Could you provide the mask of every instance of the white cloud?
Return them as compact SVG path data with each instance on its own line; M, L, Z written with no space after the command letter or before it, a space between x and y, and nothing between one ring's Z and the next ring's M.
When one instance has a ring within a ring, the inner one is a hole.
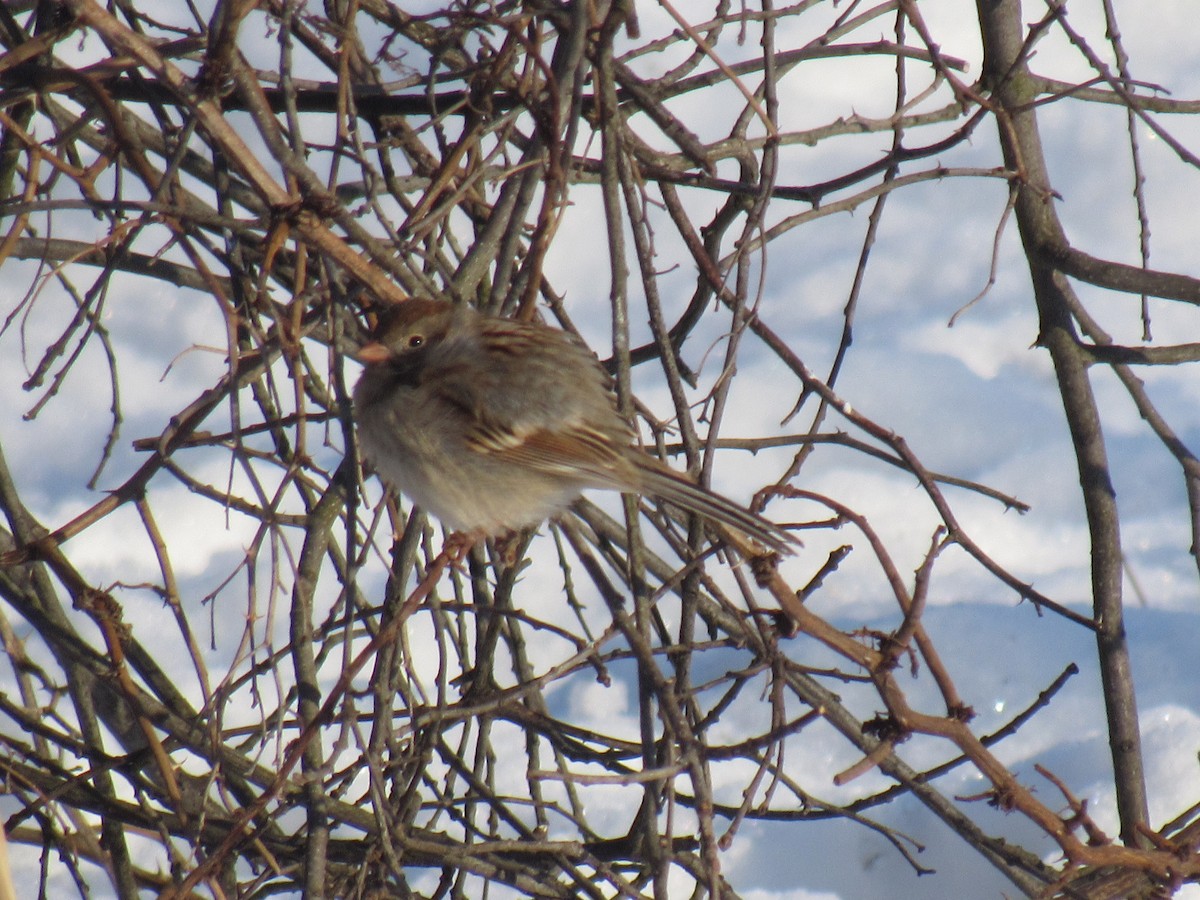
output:
M1008 367L1037 371L1040 375L1050 369L1044 353L1031 350L1029 340L1022 334L1035 334L1029 330L1032 323L1027 316L1011 316L999 321L992 317L973 317L968 313L958 320L951 329L945 322L929 321L918 324L901 336L902 343L908 349L933 355L945 355L959 362L978 378L988 380L996 378Z

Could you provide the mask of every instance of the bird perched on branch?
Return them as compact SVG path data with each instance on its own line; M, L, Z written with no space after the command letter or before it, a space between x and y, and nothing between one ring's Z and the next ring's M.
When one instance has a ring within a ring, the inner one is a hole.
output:
M383 478L453 530L492 538L534 525L561 512L586 489L603 489L654 496L751 537L777 552L790 553L797 542L786 530L705 488L634 446L634 432L619 413L605 373L592 351L568 333L542 324L513 321L481 314L467 305L413 298L383 312L371 340L356 354L365 367L353 393L358 435L364 454Z

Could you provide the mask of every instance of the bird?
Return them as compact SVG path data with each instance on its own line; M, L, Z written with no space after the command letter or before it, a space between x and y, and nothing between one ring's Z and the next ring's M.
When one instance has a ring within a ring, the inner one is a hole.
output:
M706 488L636 446L634 430L619 413L608 375L592 351L577 337L548 325L489 316L464 303L417 297L386 307L356 358L364 367L352 394L356 432L363 455L381 477L453 531L478 539L511 535L561 513L588 488L652 496L742 533L780 554L790 554L799 541L777 525Z

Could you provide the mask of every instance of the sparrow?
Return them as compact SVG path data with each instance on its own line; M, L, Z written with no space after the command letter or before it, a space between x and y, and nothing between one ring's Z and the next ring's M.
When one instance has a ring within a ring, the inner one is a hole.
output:
M499 537L533 526L564 511L587 488L654 496L748 536L779 553L791 553L797 539L775 524L700 485L635 446L635 433L618 411L607 374L589 348L571 334L542 324L510 320L482 314L467 305L416 297L387 309L356 358L365 366L352 394L357 433L363 454L383 479L454 531L481 537Z

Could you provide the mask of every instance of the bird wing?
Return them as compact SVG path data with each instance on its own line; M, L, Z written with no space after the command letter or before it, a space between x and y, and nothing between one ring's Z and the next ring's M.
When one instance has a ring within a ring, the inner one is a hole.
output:
M481 421L467 435L467 444L473 451L510 463L587 482L598 487L628 487L628 478L621 477L628 465L622 452L624 448L613 441L613 436L583 423L564 425L556 428L500 426L493 422Z
M424 387L436 393L443 409L454 410L469 449L498 461L519 465L598 487L627 487L632 470L623 453L634 437L627 423L618 415L604 371L592 351L567 333L537 325L499 319L486 321L479 334L480 342L468 359L459 347L444 356L434 356L422 378Z

